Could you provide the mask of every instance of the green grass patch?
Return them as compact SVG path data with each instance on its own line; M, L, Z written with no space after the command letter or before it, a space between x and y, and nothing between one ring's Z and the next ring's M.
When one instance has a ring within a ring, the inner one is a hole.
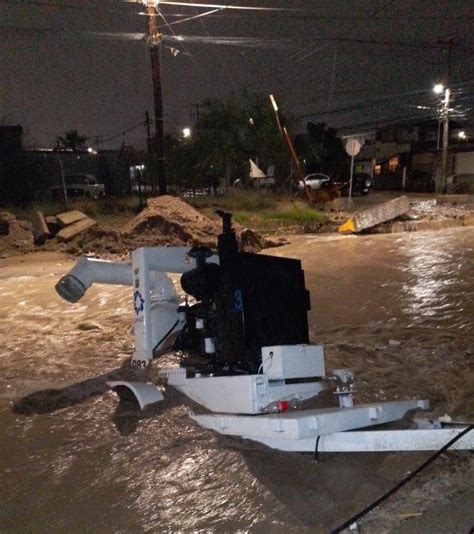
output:
M251 225L252 221L252 215L248 212L240 211L236 211L238 212L233 213L233 220L242 225L248 227Z
M295 225L312 226L326 222L327 216L324 212L318 211L312 208L299 207L293 206L295 207L280 211L267 211L260 214L261 218L268 221L274 220L286 225Z

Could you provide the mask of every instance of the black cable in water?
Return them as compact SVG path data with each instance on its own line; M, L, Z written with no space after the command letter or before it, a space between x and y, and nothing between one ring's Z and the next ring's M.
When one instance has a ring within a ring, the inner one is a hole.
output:
M173 331L175 329L179 322L179 320L177 320L164 336L159 340L153 349L153 353L155 352L159 345L165 341Z
M404 486L408 482L429 465L456 442L474 428L474 425L470 425L447 443L432 455L416 469L406 477L400 481L391 489L365 508L338 527L330 532L332 534L338 534L345 529L364 516Z
M318 463L319 457L319 449L320 435L318 435L315 443L314 458L314 463Z

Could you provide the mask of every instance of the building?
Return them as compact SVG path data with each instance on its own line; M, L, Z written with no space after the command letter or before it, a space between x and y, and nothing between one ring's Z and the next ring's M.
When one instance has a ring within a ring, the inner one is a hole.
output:
M436 120L414 124L403 124L379 128L370 134L355 161L355 172L368 172L373 176L376 189L417 191L424 192L442 191L445 185L441 166L441 151L442 139L441 124ZM474 191L474 130L468 128L464 129L455 122L451 120L448 159L449 188L457 192L467 192Z
M93 174L105 187L106 194L113 195L130 194L133 190L132 170L139 166L143 167L143 157L131 147L123 147L119 150L103 150L96 152L91 149L84 150L32 149L25 150L23 146L23 128L19 126L0 126L0 203L5 204L24 205L32 201L42 200L51 196L52 188L62 187L62 180L61 173L67 174Z

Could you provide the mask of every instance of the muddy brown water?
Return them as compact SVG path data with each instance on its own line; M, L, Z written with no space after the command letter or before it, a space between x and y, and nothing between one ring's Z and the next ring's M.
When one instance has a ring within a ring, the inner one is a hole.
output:
M425 458L422 454L365 454L323 455L323 461L314 465L311 455L278 453L247 441L219 437L195 426L188 417L195 407L177 395L171 395L164 407L139 414L130 406L124 405L103 385L108 372L117 376L133 345L127 330L131 322L129 289L97 285L75 306L60 300L53 288L59 276L71 266L70 261L49 260L0 265L0 474L0 532L142 532L181 531L324 532L347 519ZM473 360L474 274L474 232L470 229L454 229L443 232L346 238L301 236L293 239L291 245L265 252L302 259L311 296L310 329L312 341L325 344L327 368L352 367L357 375L358 401L419 397L430 398L435 412L474 418ZM469 519L460 512L449 518L450 526L468 527Z

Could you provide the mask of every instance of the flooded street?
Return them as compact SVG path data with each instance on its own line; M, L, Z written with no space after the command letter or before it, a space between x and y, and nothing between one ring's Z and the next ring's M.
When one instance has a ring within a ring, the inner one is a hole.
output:
M105 387L107 376L119 376L132 348L130 288L94 286L78 304L70 305L58 297L53 286L73 263L54 256L37 259L0 260L0 401L1 437L0 532L145 532L180 531L325 532L343 522L414 468L427 454L326 454L320 464L313 464L311 455L278 453L251 442L219 437L196 426L187 416L194 409L191 403L173 393L161 408L140 414L118 407L118 398ZM326 368L350 367L356 372L357 402L421 397L430 399L434 413L474 419L474 231L468 227L443 231L355 237L296 236L289 245L264 252L301 259L311 296L310 335L313 342L325 344ZM456 483L443 482L442 495L466 510L472 491L472 461L468 455L456 454L441 459L437 467L418 482L434 500L416 504L422 513L438 508L436 482L449 474ZM400 506L391 514L378 513L379 525L366 532L434 532L394 522L400 513L413 511L413 489L400 492ZM468 531L473 518L444 511L451 532ZM458 495L459 481L463 481L463 496Z

